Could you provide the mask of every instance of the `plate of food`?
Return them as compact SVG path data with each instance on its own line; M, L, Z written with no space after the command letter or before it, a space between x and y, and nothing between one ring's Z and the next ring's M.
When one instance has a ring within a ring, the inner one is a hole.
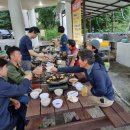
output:
M71 83L75 83L79 80L76 78L70 78L69 81Z
M50 75L47 79L47 83L54 85L66 83L68 80L68 76L64 74L54 74Z
M38 88L34 89L31 91L36 91L40 93L42 92L42 89Z

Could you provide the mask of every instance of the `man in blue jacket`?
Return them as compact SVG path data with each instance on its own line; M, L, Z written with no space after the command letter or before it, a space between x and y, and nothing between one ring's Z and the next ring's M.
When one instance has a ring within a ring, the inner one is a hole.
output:
M5 79L7 76L7 61L3 59L0 59L0 130L13 130L15 126L16 128L16 130L24 130L26 123L25 116L24 118L21 114L20 115L21 111L26 111L26 106L24 104L20 104L20 102L14 99L11 99L11 97L18 96L20 96L26 93L30 92L31 88L31 84L30 80L32 79L32 75L25 76L25 78L21 83L20 85L16 85L8 83Z
M93 101L97 103L97 105L101 106L102 107L107 107L112 105L114 101L114 91L112 85L112 83L109 77L108 73L107 73L105 68L104 65L100 64L96 62L95 63L95 59L93 53L89 50L83 49L85 50L80 50L78 54L79 56L79 63L80 67L76 66L75 67L71 67L57 68L52 68L51 71L54 72L60 72L71 73L75 73L84 72L90 83L92 87L89 86L87 89L88 94Z

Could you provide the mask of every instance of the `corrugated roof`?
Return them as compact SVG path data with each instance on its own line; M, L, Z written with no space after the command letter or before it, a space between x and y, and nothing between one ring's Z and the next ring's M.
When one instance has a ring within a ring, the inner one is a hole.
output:
M85 9L86 19L89 18L97 16L102 14L105 13L116 10L122 8L127 7L125 6L130 6L130 0L85 0ZM83 8L83 5L82 6ZM83 13L83 10L82 11Z

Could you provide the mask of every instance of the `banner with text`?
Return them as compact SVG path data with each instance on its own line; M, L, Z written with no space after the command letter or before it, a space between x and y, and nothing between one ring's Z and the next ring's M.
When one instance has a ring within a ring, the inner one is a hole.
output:
M73 4L72 5L72 10L73 24L73 39L75 40L78 45L82 45L82 32L81 17L81 0L75 0Z

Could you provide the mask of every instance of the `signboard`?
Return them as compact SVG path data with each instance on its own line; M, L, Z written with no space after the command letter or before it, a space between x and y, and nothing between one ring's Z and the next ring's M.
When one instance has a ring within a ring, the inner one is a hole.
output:
M81 17L81 0L75 0L73 4L72 5L72 11L73 25L73 38L76 42L78 45L82 45L82 32Z

